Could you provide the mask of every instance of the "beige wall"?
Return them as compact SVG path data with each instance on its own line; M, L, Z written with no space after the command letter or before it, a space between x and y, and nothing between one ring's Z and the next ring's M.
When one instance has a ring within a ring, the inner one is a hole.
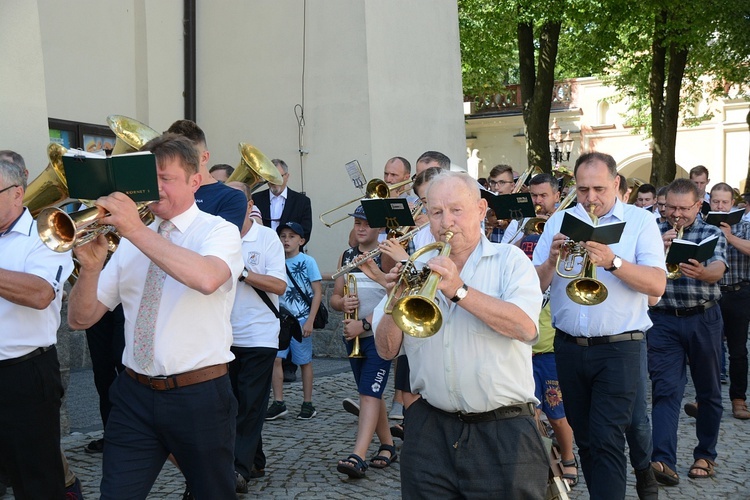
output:
M381 176L385 159L398 154L413 161L425 150L436 149L449 155L455 164L466 166L456 0L373 1L331 0L215 0L197 3L197 121L207 134L212 163L238 164L237 143L251 142L268 156L284 158L290 166L290 187L305 190L312 199L315 223L310 250L324 271L334 271L337 258L346 245L349 223L328 230L316 220L320 212L360 195L346 176L344 163L358 158L368 179ZM16 117L13 129L1 135L32 159L32 176L46 166L47 117L105 125L108 114L122 114L142 121L157 130L164 130L184 113L182 0L151 2L140 0L99 1L20 0L3 4L0 53L15 71L30 75L19 82L0 77L4 116ZM300 161L295 105L302 103L303 40L305 44L304 147L308 152Z

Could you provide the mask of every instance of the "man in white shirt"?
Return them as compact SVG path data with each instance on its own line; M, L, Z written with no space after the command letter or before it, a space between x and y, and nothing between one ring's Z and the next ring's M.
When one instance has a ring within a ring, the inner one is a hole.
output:
M221 218L199 211L193 195L201 183L198 154L192 143L184 137L168 134L150 141L144 148L156 156L160 200L149 207L157 218L148 228L140 221L134 201L120 192L99 199L96 204L111 214L106 218L124 238L105 269L101 270L108 249L102 237L75 250L81 266L79 278L70 295L68 321L72 328L83 329L96 322L105 312L122 303L126 322L123 361L126 369L115 382L109 394L113 405L104 438L102 498L145 498L170 452L175 456L195 498L235 498L233 463L237 403L232 393L226 365L234 358L230 350L232 334L229 316L242 266L238 228Z
M424 339L404 335L390 316L383 313L384 300L374 311L373 325L378 353L385 359L391 359L403 350L409 358L412 391L421 395L420 399L409 407L401 458L401 482L403 498L482 497L543 498L548 474L548 459L533 419L535 403L530 345L537 340L537 325L542 299L537 276L529 260L517 246L490 244L480 229L487 207L475 180L463 173L445 171L433 178L427 192L430 227L437 241L445 241L448 232L452 233L450 255L417 259L442 276L435 299L442 316L442 326L435 335ZM385 279L395 283L397 275L391 271Z
M17 498L64 498L65 483L60 451L60 407L63 390L55 345L59 326L63 284L74 268L70 254L55 253L47 248L39 238L36 223L23 205L27 174L22 167L12 162L0 159L0 288L0 404L0 471L9 481Z
M284 248L276 232L246 217L246 222L242 229L242 256L245 268L240 278L231 317L234 341L231 349L236 359L229 364L230 379L239 404L237 420L237 435L235 443L235 469L245 481L238 479L237 493L247 493L247 480L263 476L265 467L265 456L262 450L262 431L272 379L274 361L279 347L279 320L261 295L262 293L278 312L279 296L285 292L287 285L286 281ZM248 215L252 211L254 204L249 190L245 184L232 182L229 186L243 191L248 199Z

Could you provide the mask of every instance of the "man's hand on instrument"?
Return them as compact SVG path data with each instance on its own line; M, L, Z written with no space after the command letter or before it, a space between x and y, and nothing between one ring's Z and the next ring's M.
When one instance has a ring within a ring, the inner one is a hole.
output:
M110 224L114 226L122 237L128 238L130 234L145 227L139 216L138 209L135 203L131 198L124 194L119 192L115 192L107 196L99 198L96 202L96 205L108 211L110 214L101 221L105 224Z
M567 241L567 237L561 233L557 233L553 238L551 244L548 259L555 267L557 264L557 259L563 245Z
M615 256L614 253L609 246L596 242L590 241L583 243L583 248L587 250L589 261L596 266L607 268L611 267Z
M343 320L343 324L344 322L343 331L345 339L348 341L352 340L359 335L364 332L364 327L361 319L347 319Z
M672 242L677 236L677 232L673 227L666 232L662 235L662 238L665 250L669 248L671 246Z
M351 314L355 312L359 306L359 301L357 295L347 295L343 297L343 312L346 314Z
M438 289L442 292L445 297L450 299L455 296L455 293L464 283L454 262L448 256L436 256L429 260L427 263L431 271L436 272L442 276Z
M99 271L103 268L108 252L109 245L105 236L99 235L98 237L83 245L74 248L73 250L82 270L88 270Z
M402 263L398 262L389 272L385 274L385 284L386 292L389 293L398 282L403 265Z

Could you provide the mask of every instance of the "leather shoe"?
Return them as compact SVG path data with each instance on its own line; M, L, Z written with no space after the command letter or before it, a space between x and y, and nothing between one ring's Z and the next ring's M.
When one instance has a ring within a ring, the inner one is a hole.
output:
M684 412L689 416L695 418L697 418L698 412L698 404L694 402L690 402L692 403L686 403L684 406Z
M658 500L658 484L654 474L654 471L650 465L649 467L643 470L635 470L636 482L636 489L639 500Z
M744 420L750 419L750 411L749 411L745 400L739 399L732 399L732 413L734 418Z
M235 471L235 493L248 493L248 489L247 480L239 473Z

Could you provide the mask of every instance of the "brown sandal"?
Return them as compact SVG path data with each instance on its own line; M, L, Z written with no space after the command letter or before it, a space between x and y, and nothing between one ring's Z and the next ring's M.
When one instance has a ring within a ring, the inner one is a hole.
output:
M697 458L693 464L690 468L688 475L689 478L694 479L698 479L711 478L715 476L715 471L714 469L716 465L712 460L705 458ZM696 470L704 471L707 474L695 474L693 471ZM706 466L698 465L701 461L705 462Z
M675 471L674 471L668 466L663 462L652 462L651 466L654 472L655 479L660 483L669 486L674 486L678 485L680 481L679 477Z

